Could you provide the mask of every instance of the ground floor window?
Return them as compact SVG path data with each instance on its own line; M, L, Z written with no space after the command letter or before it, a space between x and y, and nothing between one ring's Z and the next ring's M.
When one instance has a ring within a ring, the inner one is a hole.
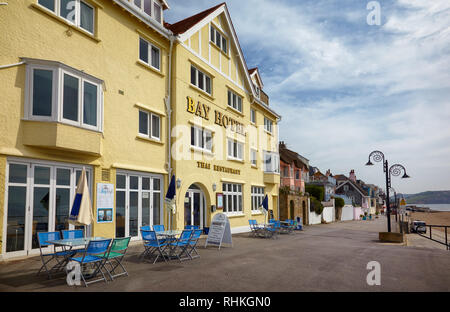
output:
M251 190L252 210L253 212L257 212L264 198L264 187L253 186L252 185Z
M162 224L162 199L161 201L162 177L159 175L154 175L142 173L125 172L119 171L116 176L116 237L136 237L140 236L139 227L144 226L158 224Z
M227 213L243 213L242 192L242 184L227 183L223 183L223 202L224 206L223 211Z
M76 191L77 184L82 171L82 167L63 163L55 163L43 161L31 161L16 159L18 160L8 160L7 169L5 201L6 236L3 242L3 252L17 252L25 255L34 249L38 249L37 232L61 231L67 229L74 229L74 225L69 225L68 218ZM91 192L92 187L90 179L92 172L90 168L86 168L88 183Z

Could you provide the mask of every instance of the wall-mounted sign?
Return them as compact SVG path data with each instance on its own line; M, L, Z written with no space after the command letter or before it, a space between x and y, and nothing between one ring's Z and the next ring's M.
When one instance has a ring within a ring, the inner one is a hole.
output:
M113 222L113 218L114 196L114 185L105 183L97 183L97 223L109 223Z
M231 117L224 114L217 110L214 110L214 123L218 125L226 128L230 127L231 131L238 133L245 136L244 125ZM187 96L187 112L194 114L206 120L209 120L211 108L208 105L197 102L197 105L191 97Z
M216 209L223 209L223 193L216 193Z
M215 171L233 174L240 175L240 170L222 166L214 165L213 166L213 170ZM211 164L206 162L201 161L197 161L197 166L198 168L207 169L211 169Z

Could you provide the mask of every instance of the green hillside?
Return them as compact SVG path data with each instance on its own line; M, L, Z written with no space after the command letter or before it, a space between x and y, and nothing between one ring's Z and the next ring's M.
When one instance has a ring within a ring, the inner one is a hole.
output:
M450 204L450 191L428 191L424 192L415 194L406 194L404 195L407 203L418 204Z

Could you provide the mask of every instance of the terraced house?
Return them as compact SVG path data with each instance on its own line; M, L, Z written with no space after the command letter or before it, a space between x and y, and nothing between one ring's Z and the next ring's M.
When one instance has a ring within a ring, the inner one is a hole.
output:
M36 235L37 231L54 231L71 228L67 221L78 179L83 168L87 171L95 220L88 230L90 235L109 237L129 236L140 240L139 226L158 224L180 229L189 224L206 228L217 211L228 214L234 232L247 230L249 217L264 220L257 207L266 193L269 198L269 207L277 217L278 209L279 165L277 123L280 116L271 108L258 69L248 69L225 2L174 24L164 23L164 12L170 8L169 2L157 0L17 0L0 6L0 92L0 212L1 258L38 254ZM112 218L105 221L98 218L98 196L103 185L113 185ZM170 219L163 200L172 173L177 177L177 212ZM223 207L217 207L217 195L223 195Z

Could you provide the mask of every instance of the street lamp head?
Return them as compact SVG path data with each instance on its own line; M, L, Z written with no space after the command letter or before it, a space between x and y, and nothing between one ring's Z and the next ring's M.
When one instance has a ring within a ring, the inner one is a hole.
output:
M369 160L366 164L366 166L372 166L373 164L370 160L369 158Z
M406 178L410 178L410 176L406 174L406 171L405 173L402 177L402 179Z

